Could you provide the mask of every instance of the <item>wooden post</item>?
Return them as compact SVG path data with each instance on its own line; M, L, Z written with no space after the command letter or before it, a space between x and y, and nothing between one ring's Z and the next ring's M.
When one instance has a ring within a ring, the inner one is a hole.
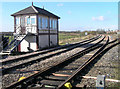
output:
M36 38L37 47L39 50L39 35L38 22L38 13L36 16L36 33L37 31Z
M59 30L58 19L57 20L57 45L59 45Z
M14 16L14 31L16 34L16 16Z
M49 41L48 39L49 45L50 48L50 17L48 17L48 37Z

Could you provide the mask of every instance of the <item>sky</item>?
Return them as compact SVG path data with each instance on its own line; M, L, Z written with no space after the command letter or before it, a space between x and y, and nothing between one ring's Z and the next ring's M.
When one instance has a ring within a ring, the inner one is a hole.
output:
M59 30L62 31L78 31L78 30L82 31L89 30L89 31L98 29L102 29L109 30L107 29L114 30L118 29L118 2L34 2L34 5L38 7L43 8L43 5L45 9L60 17L59 24ZM30 2L0 2L0 13L2 13L0 17L0 21L2 25L1 27L0 25L0 29L2 29L2 31L6 31L6 32L10 31L14 31L14 18L10 15L16 12L32 5L32 3Z

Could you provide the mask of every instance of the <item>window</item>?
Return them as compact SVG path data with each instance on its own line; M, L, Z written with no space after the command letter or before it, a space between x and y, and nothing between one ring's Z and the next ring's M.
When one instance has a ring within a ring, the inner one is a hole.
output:
M25 17L23 15L21 18L21 26L25 26Z
M45 23L47 29L48 27L48 20L49 19L45 18Z
M42 19L42 27L43 29L47 29L48 27L48 19L44 17Z
M45 27L45 20L46 19L42 18L42 26L43 30Z
M30 18L27 18L27 24L30 24Z
M35 18L31 18L31 24L35 24Z
M57 29L57 20L54 19L53 22L53 29Z
M54 21L53 19L52 21L53 25L52 23L53 30L54 28L54 24L55 26Z
M52 29L52 19L50 19L50 29Z
M17 25L20 24L20 20L19 17L16 17L16 23Z
M41 29L41 18L39 16L38 21L38 28Z
M55 20L54 23L55 29L57 29L57 20Z

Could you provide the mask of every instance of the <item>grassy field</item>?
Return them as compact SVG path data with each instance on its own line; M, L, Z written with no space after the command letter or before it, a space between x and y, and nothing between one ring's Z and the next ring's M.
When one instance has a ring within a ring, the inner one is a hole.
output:
M78 42L82 40L88 39L96 35L92 35L90 34L86 36L85 37L85 32L60 32L59 35L59 45L63 45L75 42ZM15 38L12 36L6 36L4 37L9 37L9 43Z
M86 36L85 35L84 33L77 32L79 33L69 32L60 32L59 35L59 45L63 45L71 43L76 42L83 40L88 39L94 36L96 35L92 35L90 34Z

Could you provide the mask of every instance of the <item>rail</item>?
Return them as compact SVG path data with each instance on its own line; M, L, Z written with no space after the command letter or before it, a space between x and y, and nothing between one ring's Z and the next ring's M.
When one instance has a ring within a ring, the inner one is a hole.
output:
M65 83L70 82L71 82L73 78L74 78L87 66L91 61L95 59L96 55L97 55L105 48L109 41L109 36L108 39L104 45L90 58L77 69L68 79L61 84L59 85L57 89L62 89Z
M58 66L63 66L63 64L67 62L68 64L68 60L71 61L70 59L73 59L77 56L82 55L88 51L89 51L90 51L91 47L93 47L93 48L97 45L104 40L105 36L104 38L101 39L103 40L101 40L97 43L85 49L84 50L77 53L69 57L64 60L63 60L59 63L55 63L57 64L52 67L50 67L46 69L41 72L39 72L24 79L11 85L7 87L6 88L6 89L10 89L15 87L24 83L28 84L32 82L29 81L32 81L37 77L41 75L43 75L51 71L51 70L55 70L53 69L57 67L58 68L60 67ZM87 51L86 52L86 50L87 50ZM89 49L89 50L88 50L88 49Z
M32 57L39 56L37 55L43 54L57 50L59 50L63 48L65 48L76 45L86 42L92 40L100 38L102 36L98 36L96 37L90 38L90 39L79 42L72 44L63 45L58 47L53 48L46 50L42 51L38 51L34 53L30 53L26 55L21 56L16 58L14 58L10 60L5 60L7 61L4 60L1 62L0 63L4 64L14 61L12 60L17 60L26 59Z
M39 58L36 59L35 57L34 60L31 60L27 62L23 63L19 65L17 65L7 68L2 69L2 73L3 75L12 70L13 69L27 65L26 66L29 64L32 64L36 62L36 61L40 61L42 59L43 60L47 58L52 57L52 56L60 54L75 48L76 47L80 47L81 46L89 43L96 40L98 38L87 41L89 42L82 44L78 44L80 45L76 44L75 46L68 48L67 49L54 54L52 54ZM14 61L13 59L12 61ZM24 57L24 59L25 59L25 58ZM8 61L7 62L8 64ZM3 64L3 63L2 62L2 64ZM5 63L4 62L4 64L5 64Z

